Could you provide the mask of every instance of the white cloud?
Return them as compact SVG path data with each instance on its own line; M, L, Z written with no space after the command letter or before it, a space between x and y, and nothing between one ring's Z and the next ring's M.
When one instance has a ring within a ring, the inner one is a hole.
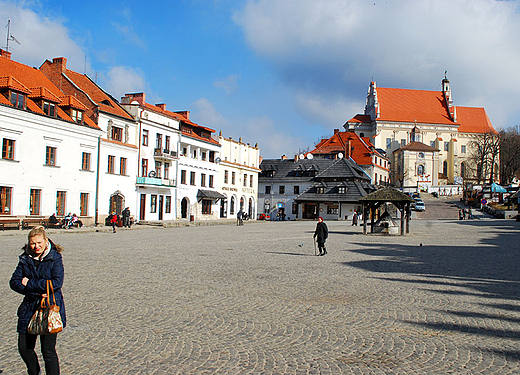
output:
M38 67L43 63L45 59L51 59L54 57L66 57L68 60L68 67L74 70L81 72L85 71L85 54L82 46L72 39L68 30L61 19L50 19L39 15L32 10L24 6L24 4L0 1L0 20L7 22L8 17L12 18L10 32L21 44L18 44L12 40L9 44L9 48L12 53L12 59L28 65ZM6 47L3 42L2 48ZM87 64L87 72L89 68Z
M239 75L231 75L216 81L215 80L214 85L215 87L221 89L228 95L229 95L236 91L238 84Z
M101 79L103 83L101 86L115 98L121 98L125 93L140 92L145 91L146 83L143 73L139 69L123 66L117 66L110 69L107 74L102 76Z
M219 127L227 124L227 120L217 111L207 98L201 98L192 104L192 108L194 108L191 118L194 119L196 118L195 122L203 126L215 129Z
M446 68L451 81L456 105L476 105L485 107L493 123L498 126L515 113L520 92L520 76L517 72L517 65L520 58L520 3L515 1L467 0L390 1L338 0L319 2L311 0L260 0L248 2L234 17L235 22L242 27L247 41L256 52L271 61L287 84L300 92L330 98L337 97L364 101L369 82L374 78L380 86L438 90ZM347 113L345 119L355 114ZM356 113L364 110L361 106Z

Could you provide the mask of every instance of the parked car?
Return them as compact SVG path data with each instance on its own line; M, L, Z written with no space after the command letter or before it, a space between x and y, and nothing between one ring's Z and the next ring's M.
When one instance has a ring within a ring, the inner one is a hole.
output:
M414 209L417 211L425 211L425 205L423 201L421 200L416 200L415 203Z
M270 219L270 215L262 213L262 214L259 215L259 220L265 220L269 221Z

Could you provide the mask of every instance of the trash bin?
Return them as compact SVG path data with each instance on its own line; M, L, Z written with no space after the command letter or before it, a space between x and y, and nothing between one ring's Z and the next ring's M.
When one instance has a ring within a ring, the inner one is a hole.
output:
M194 220L194 215L190 215L190 222L193 222Z

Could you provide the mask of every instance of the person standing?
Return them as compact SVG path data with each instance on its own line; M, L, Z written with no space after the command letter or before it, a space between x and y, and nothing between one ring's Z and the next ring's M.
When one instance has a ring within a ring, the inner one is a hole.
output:
M122 212L123 223L123 227L127 227L130 228L130 212L129 207L126 207Z
M237 214L237 226L239 226L243 225L243 213L242 209L240 209Z
M357 226L358 224L358 214L356 210L355 210L353 214L352 221L352 226Z
M10 280L10 286L12 290L25 296L18 310L18 318L17 331L19 335L18 340L18 350L27 367L28 375L37 375L41 373L37 355L35 351L36 340L38 335L27 334L27 328L33 314L40 306L41 299L46 296L46 290L47 280L51 280L53 286L55 299L58 306L64 328L66 324L66 316L62 288L64 277L64 271L61 252L63 248L49 240L43 227L39 226L31 230L28 235L28 242L23 248L24 252L19 257L19 262ZM45 364L45 371L47 375L56 375L60 373L59 360L56 351L57 332L54 334L40 335L40 342L41 350Z
M325 246L326 239L328 238L328 228L326 224L324 222L322 217L319 217L313 237L317 242L318 244L319 254L317 255L322 256L328 253L327 252Z

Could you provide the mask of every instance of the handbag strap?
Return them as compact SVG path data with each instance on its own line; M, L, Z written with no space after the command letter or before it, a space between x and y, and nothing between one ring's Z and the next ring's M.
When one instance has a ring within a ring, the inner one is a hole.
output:
M52 301L54 306L56 304L54 291L53 287L52 282L51 280L47 280L46 283L46 292L47 296L46 298L42 298L41 304L41 308L50 307L51 305L51 299L50 297L52 293Z

